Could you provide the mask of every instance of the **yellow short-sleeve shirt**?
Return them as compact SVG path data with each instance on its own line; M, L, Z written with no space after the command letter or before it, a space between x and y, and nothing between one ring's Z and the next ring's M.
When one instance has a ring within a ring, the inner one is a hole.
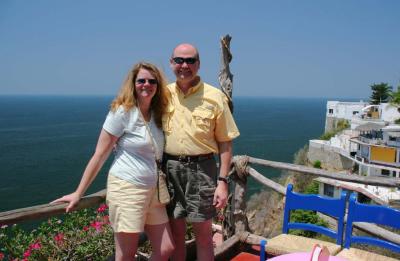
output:
M221 91L201 81L197 85L191 88L186 95L180 90L176 83L172 83L167 86L171 94L166 112L163 116L163 128L165 135L165 152L174 155L197 155L211 153L218 153L218 142L224 142L229 141L239 136L239 132L232 115L227 104L227 99Z

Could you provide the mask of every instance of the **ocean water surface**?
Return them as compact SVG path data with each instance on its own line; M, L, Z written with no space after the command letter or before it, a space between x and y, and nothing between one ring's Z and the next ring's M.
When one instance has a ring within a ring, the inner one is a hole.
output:
M94 150L101 127L106 116L113 97L57 96L0 96L0 212L30 206L47 203L60 196L72 192L79 182L83 171ZM309 139L316 138L322 134L325 121L326 99L262 98L237 97L234 101L234 115L241 134L234 142L234 155L245 155L277 161L292 162L294 153L308 143ZM107 171L112 159L110 158L99 174L87 193L92 193L105 188ZM258 168L265 176L276 178L280 175L279 171L269 169ZM254 193L260 190L260 186L250 179L249 193Z

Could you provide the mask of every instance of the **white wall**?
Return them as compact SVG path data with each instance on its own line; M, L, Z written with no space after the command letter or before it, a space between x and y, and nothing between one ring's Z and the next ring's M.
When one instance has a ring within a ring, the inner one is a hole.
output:
M346 102L332 101L328 101L327 103L327 107L326 116L340 118L348 120L351 120L353 116L353 112L361 112L361 109L368 105L368 103L363 101L357 102ZM329 109L333 109L332 113L329 113Z
M389 104L390 103L381 103L380 106L381 115L381 119L388 122L393 123L395 120L400 118L400 113L398 112L398 108Z

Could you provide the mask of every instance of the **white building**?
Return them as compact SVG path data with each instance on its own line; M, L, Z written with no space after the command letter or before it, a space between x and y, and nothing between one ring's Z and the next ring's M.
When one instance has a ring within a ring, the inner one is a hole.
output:
M328 101L327 105L326 120L326 128L332 127L340 119L344 119L350 122L351 128L333 137L329 141L317 140L310 140L308 157L311 162L320 161L324 167L336 169L345 169L347 173L368 176L400 177L400 125L395 125L394 121L400 118L399 110L394 106L387 103L383 103L379 105L370 105L364 102L346 102ZM374 186L367 186L354 183L336 181L327 179L316 179L320 184L320 193L328 195L340 195L340 190L351 190L356 191L380 204L388 204L392 201L400 201L400 191L397 189L391 189Z
M332 130L336 128L337 121L342 119L350 121L355 116L353 115L357 115L361 114L363 108L364 108L369 105L369 103L361 101L357 102L346 102L332 101L328 101L327 104L326 117L325 128L325 132L331 131Z
M351 120L354 115L359 114L362 110L364 108L369 105L369 104L370 103L361 101L357 102L348 102L332 101L328 101L327 103L327 107L326 116L329 117L333 117L342 119Z

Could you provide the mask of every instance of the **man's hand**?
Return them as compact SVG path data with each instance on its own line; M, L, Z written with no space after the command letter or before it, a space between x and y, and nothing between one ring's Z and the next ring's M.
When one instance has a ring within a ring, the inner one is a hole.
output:
M214 195L213 205L218 209L221 209L225 207L227 203L228 195L228 184L222 181L219 181L216 189Z

